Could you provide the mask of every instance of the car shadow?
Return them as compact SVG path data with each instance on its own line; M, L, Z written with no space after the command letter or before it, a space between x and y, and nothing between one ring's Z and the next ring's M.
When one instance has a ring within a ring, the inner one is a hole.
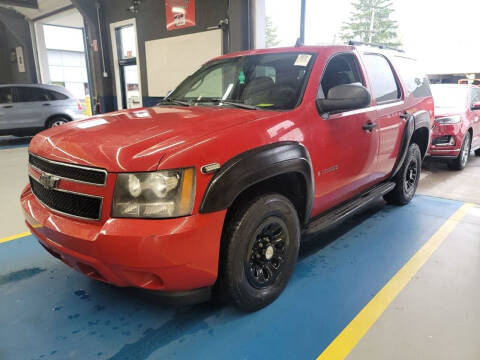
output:
M29 144L32 138L32 136L23 137L7 136L0 136L0 149L12 148L23 147L27 147Z

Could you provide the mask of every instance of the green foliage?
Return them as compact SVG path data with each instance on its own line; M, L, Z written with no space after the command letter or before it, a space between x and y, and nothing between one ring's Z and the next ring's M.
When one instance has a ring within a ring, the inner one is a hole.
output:
M353 0L352 4L354 9L351 13L348 21L343 23L340 36L341 40L345 42L352 40L367 42L384 45L397 48L401 46L397 33L398 26L396 21L390 19L390 15L394 12L393 3L389 0ZM373 25L372 22L372 11L373 13Z
M270 17L266 15L265 20L265 44L267 48L278 46L279 42L277 35L277 28L273 23Z

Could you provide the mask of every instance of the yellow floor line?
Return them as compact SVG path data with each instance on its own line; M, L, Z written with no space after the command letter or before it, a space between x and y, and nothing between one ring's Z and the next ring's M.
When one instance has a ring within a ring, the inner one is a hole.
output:
M370 328L415 274L426 262L454 229L467 212L466 211L475 204L463 204L438 230L417 252L385 285L328 346L318 357L317 360L331 360L344 359L353 349Z
M31 235L31 232L27 231L28 232L25 232L17 234L2 238L0 238L0 243L2 243L10 241L23 237L30 235Z

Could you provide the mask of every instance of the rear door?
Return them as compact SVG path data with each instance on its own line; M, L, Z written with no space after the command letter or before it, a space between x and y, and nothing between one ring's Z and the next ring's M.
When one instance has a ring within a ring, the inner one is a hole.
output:
M379 141L377 128L375 126L375 108L368 106L366 108L330 114L327 118L323 118L317 111L311 123L312 148L308 149L314 157L314 163L316 199L313 215L345 201L371 186L377 181L373 166L377 157ZM354 52L346 52L333 55L328 62L322 77L318 92L318 98L328 98L328 91L338 85L354 83L361 83L366 86L366 81L359 60ZM368 123L372 125L367 128Z
M0 87L0 131L15 128L14 119L13 113L14 113L13 93L13 89L10 87Z
M474 110L476 109L472 109L473 115L473 120L472 125L473 131L472 148L476 148L480 147L480 109ZM480 101L480 88L478 87L472 87L471 92L471 109L474 103L479 103Z
M15 116L18 129L19 128L41 128L45 126L46 116L46 108L51 105L49 100L48 95L44 89L35 87L19 86L14 88L15 90Z
M365 53L363 57L364 64L369 78L372 89L372 95L377 106L377 120L379 136L379 146L378 157L374 168L376 173L384 178L392 171L400 149L403 131L405 127L406 120L403 120L401 116L405 110L404 97L401 85L399 79L394 71L391 63L385 56L375 53Z

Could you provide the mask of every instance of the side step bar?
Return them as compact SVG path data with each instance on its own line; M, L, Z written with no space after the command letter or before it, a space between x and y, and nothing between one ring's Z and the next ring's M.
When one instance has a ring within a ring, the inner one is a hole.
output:
M339 223L359 212L378 198L386 194L395 188L395 182L387 182L378 185L368 190L357 197L312 220L306 227L303 233L306 234L311 234L326 229Z

